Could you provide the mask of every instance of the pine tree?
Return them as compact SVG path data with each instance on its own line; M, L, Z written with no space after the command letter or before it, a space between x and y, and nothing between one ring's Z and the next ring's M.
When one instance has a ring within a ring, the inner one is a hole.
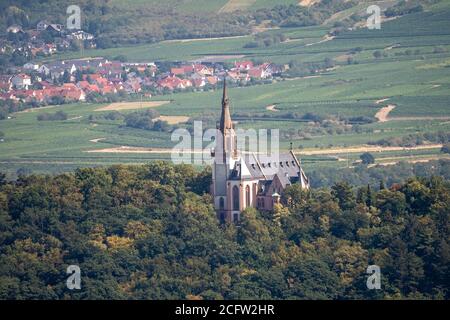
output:
M66 70L65 70L62 78L62 82L65 83L69 83L71 79L71 77L70 73Z
M367 201L367 199L364 188L359 188L357 192L357 196L356 201L358 204L365 204Z
M372 193L370 184L368 184L367 189L366 205L370 208L372 205L373 194Z

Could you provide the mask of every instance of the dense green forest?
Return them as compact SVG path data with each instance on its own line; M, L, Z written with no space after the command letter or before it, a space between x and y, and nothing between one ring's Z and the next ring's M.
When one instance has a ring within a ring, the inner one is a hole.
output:
M73 173L54 176L32 175L10 182L0 174L0 299L7 299L272 299L449 299L449 235L450 183L441 177L415 178L386 188L382 182L379 186L353 188L343 181L329 188L313 189L305 193L296 185L289 187L283 196L283 205L276 206L274 212L245 211L239 225L221 225L216 218L207 192L211 179L210 168L199 171L188 165L174 166L164 162L154 162L149 165L78 169ZM379 265L382 273L382 290L366 289L366 267L371 264ZM81 268L81 290L70 291L66 287L66 268L73 263Z

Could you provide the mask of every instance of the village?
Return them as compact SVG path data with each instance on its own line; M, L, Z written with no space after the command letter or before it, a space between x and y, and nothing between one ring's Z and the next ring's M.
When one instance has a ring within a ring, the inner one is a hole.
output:
M103 97L107 100L115 100L116 94L122 97L128 95L139 94L148 98L155 95L187 90L211 90L215 88L218 82L225 78L231 83L238 85L246 85L256 81L269 80L276 76L281 74L281 68L270 63L264 63L256 66L250 61L241 61L233 63L233 68L226 70L222 64L209 65L200 63L189 63L181 64L177 63L167 71L163 71L158 67L158 63L150 62L129 63L99 58L67 60L46 63L37 63L29 62L19 68L15 68L16 73L0 75L0 99L32 104L58 104L81 101L101 102Z
M82 30L67 33L62 25L40 21L34 30L25 31L18 25L9 26L7 30L9 41L1 46L2 55L6 52L26 58L23 65L13 65L3 69L0 75L0 99L3 105L7 104L9 112L52 104L60 104L74 102L107 102L139 98L148 98L157 95L181 91L195 91L214 90L219 82L226 78L231 85L242 86L272 80L281 75L285 67L268 62L258 63L251 61L217 62L126 62L120 57L110 59L102 57L67 60L42 59L62 52L75 45L92 48L98 46L94 36Z

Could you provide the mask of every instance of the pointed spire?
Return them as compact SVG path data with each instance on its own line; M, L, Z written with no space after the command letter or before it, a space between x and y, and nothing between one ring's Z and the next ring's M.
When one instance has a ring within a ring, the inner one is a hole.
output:
M226 129L232 129L232 123L230 114L229 101L227 93L226 80L225 76L223 82L224 83L223 88L222 109L222 111L220 123L220 130L224 133L225 128Z
M223 80L223 91L222 106L225 106L223 105L228 104L228 99L226 83L226 77L224 77Z

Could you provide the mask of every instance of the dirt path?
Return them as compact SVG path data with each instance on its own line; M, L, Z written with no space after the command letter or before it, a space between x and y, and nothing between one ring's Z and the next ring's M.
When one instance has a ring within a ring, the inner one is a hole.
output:
M299 3L300 7L301 6L309 7L318 2L320 1L318 0L301 0Z
M169 124L172 125L176 124L185 123L189 121L190 117L186 116L160 116L155 120L160 120L165 121Z
M270 105L266 107L266 110L274 112L279 112L280 110L276 108L276 105Z
M141 102L126 102L114 103L110 104L107 106L96 109L95 111L113 111L130 110L144 108L153 108L161 106L170 103L170 101L145 101Z
M382 99L375 101L376 104L379 104L384 102L390 100L390 98L386 98Z
M233 11L245 9L249 7L255 3L257 1L255 0L230 0L220 9L219 9L218 13L233 12Z
M336 36L331 36L327 35L321 40L316 42L305 44L305 47L307 47L318 44L333 40L335 37Z
M390 112L392 112L396 107L396 105L390 104L388 105L383 107L375 114L375 118L377 118L379 122L396 121L409 121L432 120L450 120L450 116L423 116L417 117L413 116L407 117L409 116L401 117L389 117ZM384 102L389 100L389 98L384 98L386 99L382 99L375 102L376 104L380 104Z
M388 117L390 112L396 108L396 106L394 105L388 105L384 107L382 107L375 115L375 119L376 117L379 121L380 122L384 122L388 121Z
M394 151L424 150L442 148L442 144L435 144L431 145L423 145L409 148L403 147L391 147L371 146L367 145L344 148L319 149L307 150L297 150L297 152L303 155L321 155L355 153L373 152ZM106 148L100 149L88 150L83 152L90 153L127 153L146 154L144 153L153 154L169 154L173 152L173 148L151 148L137 147L121 146L119 147ZM199 153L208 152L210 151L198 150L194 150L190 153Z
M398 47L399 45L398 44L394 44L394 45L384 48L385 51L388 51Z
M120 146L122 147L117 147L100 149L84 151L84 152L91 153L115 153L122 154L120 153L141 154L170 154L175 151L174 150L170 148L152 148L136 147ZM194 153L196 154L205 152L209 152L210 151L197 150L193 150L190 154Z
M442 148L442 144L433 144L431 145L424 145L413 147L391 147L371 146L367 145L344 148L337 148L314 150L299 150L298 152L303 155L316 155L337 154L354 153L375 152L398 151L420 150L437 149Z

